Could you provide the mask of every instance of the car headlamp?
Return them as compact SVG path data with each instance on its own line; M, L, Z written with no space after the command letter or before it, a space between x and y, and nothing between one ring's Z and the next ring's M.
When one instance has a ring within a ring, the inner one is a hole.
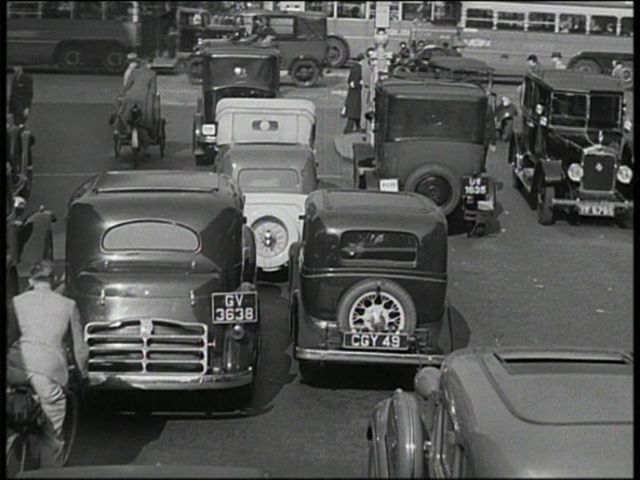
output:
M617 168L616 177L620 183L627 184L631 183L633 176L633 171L628 165L622 165Z
M202 134L204 135L211 136L216 135L216 124L203 124L202 127Z
M568 167L567 172L567 174L570 179L571 180L575 182L579 182L582 178L584 174L584 171L582 166L578 163L573 163Z

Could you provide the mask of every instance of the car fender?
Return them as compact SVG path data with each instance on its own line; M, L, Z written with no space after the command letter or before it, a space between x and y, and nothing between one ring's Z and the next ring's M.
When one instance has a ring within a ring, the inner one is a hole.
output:
M29 215L24 221L20 228L19 241L19 258L21 262L25 262L31 264L46 258L47 243L48 239L52 234L52 223L56 220L53 213L41 207L39 210Z
M320 76L323 76L323 67L321 62L316 58L311 56L305 55L299 55L294 58L293 58L288 67L288 72L290 75L292 71L294 66L298 61L303 60L308 60L313 62L318 67L320 74Z
M548 184L553 184L558 183L564 180L564 173L562 167L562 162L559 160L543 160L538 162L535 177L537 178L541 173L544 174L545 182Z
M418 402L414 395L398 389L393 394L389 408L386 437L387 457L390 461L388 465L390 476L394 478L423 478L425 467L423 448L424 444L424 437Z
M385 445L385 439L387 436L387 427L391 397L380 402L374 407L367 430L367 438L369 446L369 467L368 478L389 478L390 476Z

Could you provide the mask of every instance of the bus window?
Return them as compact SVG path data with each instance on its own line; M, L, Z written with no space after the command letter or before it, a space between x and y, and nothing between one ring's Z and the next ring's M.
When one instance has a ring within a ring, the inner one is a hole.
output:
M483 29L493 29L493 11L488 9L484 9L468 8L467 11L466 27L469 27Z
M510 12L498 12L497 29L500 30L524 30L524 13Z
M590 20L590 24L589 33L596 35L616 35L616 25L617 21L616 17L608 16L592 16Z
M338 2L337 15L340 18L346 18L365 19L366 11L366 1L342 1Z
M390 21L395 21L399 20L399 1L392 1L390 4ZM370 4L370 11L369 18L375 20L376 4L378 2L372 1Z
M529 12L529 22L528 31L553 32L555 31L555 14L551 13L541 12Z
M7 3L7 18L18 18L41 17L41 6L40 2L24 1L13 1Z
M107 20L112 20L125 21L130 20L133 12L133 7L130 2L114 1L106 1L105 4L105 16Z
M47 1L43 3L42 18L72 19L72 2L56 1Z
M621 30L620 35L623 36L633 36L634 27L633 22L633 17L623 17L621 20Z
M427 2L403 2L402 7L402 20L406 20L410 21L424 19L428 18L428 13L423 7L423 3Z
M74 17L77 19L89 19L102 20L102 2L94 1L84 1L80 2L76 2L75 7L75 13Z
M437 1L433 2L433 16L432 21L437 24L448 25L457 25L460 17L461 3L456 1Z
M334 18L334 7L336 2L330 1L307 1L305 5L306 11L323 13L329 18Z
M583 34L586 33L586 18L584 15L570 14L560 14L560 26L559 31L562 33Z

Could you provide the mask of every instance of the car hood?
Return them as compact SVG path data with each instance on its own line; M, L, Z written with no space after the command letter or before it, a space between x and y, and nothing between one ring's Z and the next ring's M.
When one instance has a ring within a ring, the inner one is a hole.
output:
M84 466L40 469L23 472L17 475L17 478L172 478L268 478L267 473L259 469L243 467L196 465L104 465L100 466Z

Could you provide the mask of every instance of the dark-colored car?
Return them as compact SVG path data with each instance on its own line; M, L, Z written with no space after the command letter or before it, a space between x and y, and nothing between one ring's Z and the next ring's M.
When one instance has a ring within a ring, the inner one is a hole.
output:
M571 58L567 66L569 69L573 69L590 73L599 73L607 75L611 75L614 60L622 64L623 68L622 75L622 80L625 88L633 88L634 64L634 54L630 53L595 51L586 51L579 53Z
M614 351L514 348L492 348L459 349L446 358L440 369L426 367L415 374L413 394L399 389L375 407L367 430L370 478L476 478L565 477L610 478L633 477L634 466L633 387L634 355Z
M629 227L632 222L633 196L633 166L630 159L620 159L624 131L623 122L625 112L624 91L616 79L602 75L566 70L543 70L540 74L528 73L525 77L520 100L520 122L516 122L509 149L508 160L513 170L513 185L524 189L537 209L539 223L543 225L554 224L558 209L569 210L569 220L574 223L581 216L616 217L621 226Z
M202 50L202 71L203 75L202 96L198 100L193 126L193 151L198 165L211 165L215 158L216 134L216 122L215 115L217 102L222 98L234 97L273 98L278 95L280 83L280 55L277 50L265 47L239 46L226 44Z
M78 478L82 479L91 478L164 478L168 479L195 478L211 479L216 478L268 478L268 474L261 469L245 467L202 465L163 465L159 464L153 465L123 465L78 466L61 468L48 468L21 473L16 478Z
M308 87L316 85L323 72L323 68L328 65L327 52L328 54L327 19L324 14L311 12L259 10L257 11L249 11L241 13L247 30L246 34L252 34L251 28L256 17L261 17L265 22L266 30L273 38L282 56L282 68L288 72L297 86L302 87ZM238 42L252 41L252 35L247 37Z
M415 365L439 364L444 354L452 350L448 303L446 299L447 277L447 222L440 209L430 199L411 193L341 190L317 190L308 195L305 209L302 241L293 244L290 249L290 318L294 357L299 360L302 377L313 378L318 366L324 363L396 364Z
M244 224L244 199L237 185L228 177L210 172L152 171L105 172L89 179L74 192L68 210L66 257L66 293L77 302L90 351L90 378L92 385L113 389L128 388L185 390L246 387L239 391L250 394L256 372L260 343L259 304L255 286L256 268L255 244L252 230Z
M432 199L449 218L456 211L462 210L472 229L470 233L483 234L485 222L495 209L495 187L491 177L486 174L486 162L489 146L495 144L494 114L495 96L486 90L480 83L488 78L485 71L475 72L475 64L463 68L460 63L470 64L467 58L441 57L429 63L443 66L425 73L404 73L405 78L388 78L378 81L376 88L373 144L354 144L354 181L359 188L375 187L385 181L394 181L400 190L419 193ZM453 62L452 69L444 69ZM465 82L457 81L464 75ZM438 75L442 78L429 78Z
M35 144L35 139L30 130L23 125L14 125L12 116L8 113L6 127L6 159L10 166L10 170L8 174L10 177L10 190L13 195L23 197L25 200L29 198L32 186L33 172L33 167L31 147Z

